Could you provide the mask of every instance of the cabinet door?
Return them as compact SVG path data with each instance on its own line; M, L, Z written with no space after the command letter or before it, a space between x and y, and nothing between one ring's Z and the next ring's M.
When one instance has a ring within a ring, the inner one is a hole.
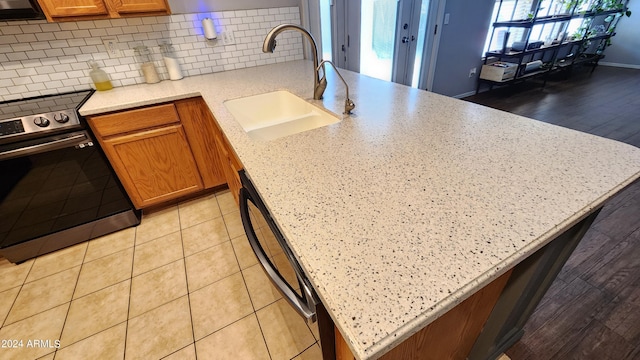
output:
M166 127L113 138L104 140L105 151L136 208L143 208L203 190L203 184L201 179L183 129L181 125Z
M115 11L120 14L125 13L137 13L152 12L156 12L160 11L168 13L169 9L168 5L166 0L108 0L112 5Z
M58 17L89 16L104 15L108 15L108 10L103 0L39 0L39 2L49 16L53 18Z
M222 163L222 166L228 186L236 202L239 207L239 192L242 187L241 181L239 177L238 171L242 170L243 166L242 165L224 136L221 131L222 130L216 128L216 136L217 138L216 142Z
M205 188L210 188L221 185L227 182L221 159L221 155L217 147L216 121L206 104L202 98L190 98L176 101L175 105L188 139L197 165L204 183Z

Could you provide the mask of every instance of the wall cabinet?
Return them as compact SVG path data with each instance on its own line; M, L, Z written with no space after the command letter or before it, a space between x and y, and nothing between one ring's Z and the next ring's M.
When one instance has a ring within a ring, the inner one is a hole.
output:
M221 134L209 109L201 98L192 98L164 104L88 117L89 124L135 206L139 209L181 198L211 188L227 183L228 149L224 154L219 150L227 148L218 145Z
M49 21L74 21L86 19L100 19L117 18L129 16L149 16L166 15L170 14L170 9L166 0L38 0L46 16Z

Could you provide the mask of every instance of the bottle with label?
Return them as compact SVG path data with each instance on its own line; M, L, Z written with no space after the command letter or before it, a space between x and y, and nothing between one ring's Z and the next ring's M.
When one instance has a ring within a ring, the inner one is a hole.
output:
M133 48L137 58L141 65L140 65L142 73L145 79L146 83L151 84L160 82L160 78L157 72L156 67L154 63L151 58L151 54L147 46L140 45Z
M171 44L165 42L160 45L161 52L163 56L163 59L169 75L170 80L179 80L184 77L182 72L181 67L173 48Z
M94 60L90 60L88 63L92 70L89 73L90 76L96 88L96 90L100 91L111 90L113 86L109 77L107 73L101 69L100 69L98 65Z

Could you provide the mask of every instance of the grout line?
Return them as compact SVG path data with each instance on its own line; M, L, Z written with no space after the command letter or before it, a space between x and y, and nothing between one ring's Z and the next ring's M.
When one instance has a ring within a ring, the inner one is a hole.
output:
M88 248L88 240L85 244L85 249L80 266L74 287L73 291L71 294L71 299L69 300L69 304L62 327L59 335L58 340L61 340L68 318L72 303L74 299L73 296L76 292L82 270L84 266L84 260L86 256ZM54 360L57 355L57 348L54 352ZM62 342L61 347L62 349Z
M185 252L184 247L184 241L182 233L183 230L180 218L180 207L178 204L177 208L178 216L178 223L180 230L180 239L182 250L182 260L186 285L187 294L186 294L188 302L189 312L189 318L191 326L192 337L194 349L196 360L198 359L198 355L197 351L195 331L193 317L190 295L188 276L187 269Z
M125 358L126 354L129 326L128 328L130 318L129 317L131 305L131 301L133 280L133 274L135 258L136 246L138 227L136 225L134 236L134 242L131 265L130 276L128 280L130 282L127 308L125 332L123 351L122 357ZM141 218L141 224L142 222L142 216Z

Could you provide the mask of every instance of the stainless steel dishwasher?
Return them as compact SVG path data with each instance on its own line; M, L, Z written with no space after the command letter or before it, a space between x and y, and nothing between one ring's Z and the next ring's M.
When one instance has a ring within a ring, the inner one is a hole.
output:
M243 187L240 191L240 212L244 228L249 242L262 267L273 284L297 312L309 322L316 322L317 318L316 307L319 303L318 297L315 293L308 279L293 254L287 243L247 175L244 171L240 171L240 176Z

